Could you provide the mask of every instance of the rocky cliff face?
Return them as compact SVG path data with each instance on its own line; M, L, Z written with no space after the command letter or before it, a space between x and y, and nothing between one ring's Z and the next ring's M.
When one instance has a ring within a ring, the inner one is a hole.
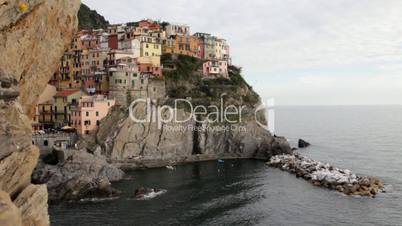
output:
M248 117L244 118L242 123L232 124L217 124L211 125L198 123L193 119L183 123L178 123L174 122L164 123L159 127L157 122L142 123L134 122L123 109L115 109L103 122L97 134L97 143L102 146L103 152L112 162L123 168L154 167L158 167L186 162L200 161L220 159L241 158L267 159L276 154L291 153L291 149L285 138L273 136L257 124L254 117ZM182 110L178 110L178 118L181 120L188 118L189 114ZM139 107L140 114L145 113L145 108Z
M72 38L72 34L77 25L76 15L80 4L78 0L65 1L61 0L31 0L27 1L7 0L0 0L0 126L0 225L10 226L27 225L49 225L49 218L47 212L47 192L46 185L31 185L31 174L37 162L39 155L38 149L31 145L31 129L29 116L40 95L43 91L49 79L58 66L59 59Z

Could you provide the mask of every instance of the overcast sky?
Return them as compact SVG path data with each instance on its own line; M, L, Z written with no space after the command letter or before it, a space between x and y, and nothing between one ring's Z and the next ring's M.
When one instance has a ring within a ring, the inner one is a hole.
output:
M145 18L159 19L171 22L185 23L191 26L191 32L207 32L226 38L231 46L231 53L234 64L242 67L246 79L263 98L276 98L276 103L280 105L339 105L362 104L402 104L402 0L232 0L172 0L168 1L154 0L108 0L83 0L83 2L103 15L112 23L135 21Z

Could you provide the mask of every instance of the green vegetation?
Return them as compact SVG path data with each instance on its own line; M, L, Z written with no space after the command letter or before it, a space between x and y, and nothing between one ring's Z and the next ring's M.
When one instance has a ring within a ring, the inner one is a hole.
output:
M128 26L133 27L137 27L139 24L139 22L129 22L125 24Z
M193 57L182 55L164 54L161 58L161 63L165 66L175 68L172 70L168 70L164 71L164 76L175 81L183 80L188 81L192 80L193 79L199 80L200 78L200 71L199 71L201 67L203 62L200 59Z
M97 13L97 11L93 10L92 10L87 6L85 4L81 4L81 6L78 13L79 25L79 29L99 29L101 28L106 29L109 25L109 23L104 17Z
M241 68L233 66L229 66L229 75L230 79L221 78L211 79L203 79L202 74L202 66L203 60L196 58L182 55L166 54L161 57L161 62L164 66L164 70L163 72L166 83L167 95L172 99L186 99L190 100L193 104L198 105L208 106L212 104L217 104L224 95L225 103L230 104L247 105L252 106L259 102L259 97L246 82L241 75ZM167 104L172 104L173 100L169 100Z

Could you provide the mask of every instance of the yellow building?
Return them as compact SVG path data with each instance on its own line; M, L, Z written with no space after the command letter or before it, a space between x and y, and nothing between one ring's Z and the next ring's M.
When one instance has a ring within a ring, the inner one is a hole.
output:
M34 113L35 111L35 113L32 119L32 127L33 131L41 130L51 128L53 128L54 122L54 113L53 108L54 100L53 98L55 94L56 96L57 90L56 92L56 87L49 85L47 85L47 86L43 93L40 95L38 103L35 107Z
M162 55L162 46L160 43L159 37L157 37L149 35L139 34L141 35L135 35L134 38L140 41L140 57L160 56Z
M65 52L62 58L61 58L59 70L55 73L49 83L54 86L59 90L68 89L79 89L81 86L81 63L80 64L81 55L80 51Z
M157 43L147 42L142 42L141 45L141 52L140 56L143 57L160 56L162 55L162 49L161 44Z
M80 90L62 90L57 93L54 98L54 106L55 118L54 120L56 125L61 127L67 125L70 121L70 107L73 105L77 105L78 101L83 94Z
M96 88L95 86L97 93L99 93L105 95L107 95L109 91L109 77L107 73L105 72L95 72L95 77L94 75L95 80Z

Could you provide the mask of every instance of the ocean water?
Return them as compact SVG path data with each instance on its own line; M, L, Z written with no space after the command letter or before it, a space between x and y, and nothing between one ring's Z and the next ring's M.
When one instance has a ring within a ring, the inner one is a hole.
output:
M330 163L338 167L350 169L359 174L377 176L387 183L387 193L378 195L375 199L367 198L348 197L330 190L315 187L305 181L285 172L265 166L263 162L250 160L215 162L196 163L177 167L175 171L164 169L153 169L142 171L133 171L129 173L134 179L119 182L112 185L125 192L119 199L93 202L65 203L50 206L50 212L52 225L75 225L87 226L117 225L121 226L140 225L307 225L402 225L402 106L338 106L336 107L280 107L276 109L276 133L287 137L292 144L296 145L297 139L302 138L312 143L311 147L299 151L303 154L324 162ZM134 189L141 186L154 188L167 189L166 193L149 200L133 200Z

